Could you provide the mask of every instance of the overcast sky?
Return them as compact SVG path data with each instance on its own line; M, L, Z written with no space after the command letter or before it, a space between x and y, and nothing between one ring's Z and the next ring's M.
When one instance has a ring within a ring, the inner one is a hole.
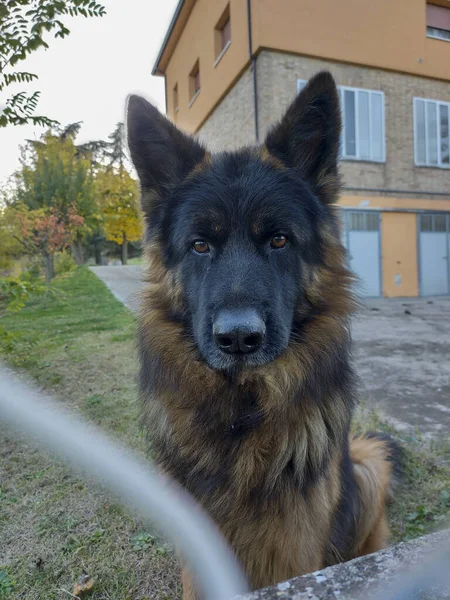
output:
M105 139L119 121L124 119L124 101L129 92L141 93L153 101L164 111L164 78L151 76L151 69L178 0L102 0L108 14L102 18L88 18L80 17L64 20L72 33L63 40L48 36L49 50L38 50L16 66L20 69L36 73L40 78L30 86L7 87L7 95L23 90L40 90L42 94L37 112L58 120L62 125L83 120L83 125L78 139L80 143L96 139ZM18 167L19 146L27 138L38 138L43 129L26 126L0 128L0 184ZM4 104L6 94L0 94L0 105Z

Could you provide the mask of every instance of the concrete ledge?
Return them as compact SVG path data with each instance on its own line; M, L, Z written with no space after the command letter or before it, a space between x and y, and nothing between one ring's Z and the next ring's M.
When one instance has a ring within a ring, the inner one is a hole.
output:
M420 595L420 600L450 600L450 562L449 558L450 540L450 529L425 536L409 542L403 542L380 552L327 568L321 571L295 578L286 582L245 595L241 600L360 600L400 598L404 600L418 598L413 591L405 590L406 586L411 585L417 590L427 590L426 594Z

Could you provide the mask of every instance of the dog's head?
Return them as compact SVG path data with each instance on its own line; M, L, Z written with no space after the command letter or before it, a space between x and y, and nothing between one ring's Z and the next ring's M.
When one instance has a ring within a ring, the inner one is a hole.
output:
M329 73L323 72L315 76L296 98L279 124L270 131L262 147L210 155L197 141L181 132L154 107L140 97L130 96L128 104L128 139L131 155L141 182L143 208L146 220L146 242L161 248L161 256L165 269L174 273L182 291L184 316L188 330L202 356L213 370L231 370L268 363L281 355L293 338L301 336L302 319L307 319L313 309L306 293L317 284L317 272L324 267L324 239L339 245L336 223L330 204L336 201L339 188L338 157L340 130L339 101L334 81Z

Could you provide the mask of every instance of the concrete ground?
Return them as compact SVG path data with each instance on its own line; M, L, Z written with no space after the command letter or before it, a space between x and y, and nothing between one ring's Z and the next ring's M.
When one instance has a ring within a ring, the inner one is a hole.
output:
M354 321L353 332L357 370L361 380L361 393L365 402L380 409L397 428L414 432L416 428L424 439L449 439L450 429L450 297L405 299L379 299L366 301L360 313Z
M141 286L142 266L134 265L128 265L126 266L118 265L112 266L100 266L90 267L91 271L95 273L106 285L116 298L132 310L135 310L137 306L137 295Z
M360 390L363 401L368 407L372 406L381 412L385 418L398 428L414 434L417 430L424 439L433 440L448 439L450 432L450 297L434 298L394 299L377 299L365 301L353 324L353 334L355 345L355 359L361 382ZM136 306L136 295L139 289L142 266L110 266L92 268L117 298L133 310Z

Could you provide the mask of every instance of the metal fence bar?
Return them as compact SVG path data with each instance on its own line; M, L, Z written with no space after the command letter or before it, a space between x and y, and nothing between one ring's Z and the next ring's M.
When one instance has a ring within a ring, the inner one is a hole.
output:
M35 438L48 449L66 458L118 496L127 504L137 510L146 519L157 523L159 528L174 542L188 562L200 586L208 600L228 600L248 589L245 580L230 550L212 522L185 491L173 482L168 480L121 449L97 429L72 415L64 415L50 398L23 384L0 367L0 419Z

